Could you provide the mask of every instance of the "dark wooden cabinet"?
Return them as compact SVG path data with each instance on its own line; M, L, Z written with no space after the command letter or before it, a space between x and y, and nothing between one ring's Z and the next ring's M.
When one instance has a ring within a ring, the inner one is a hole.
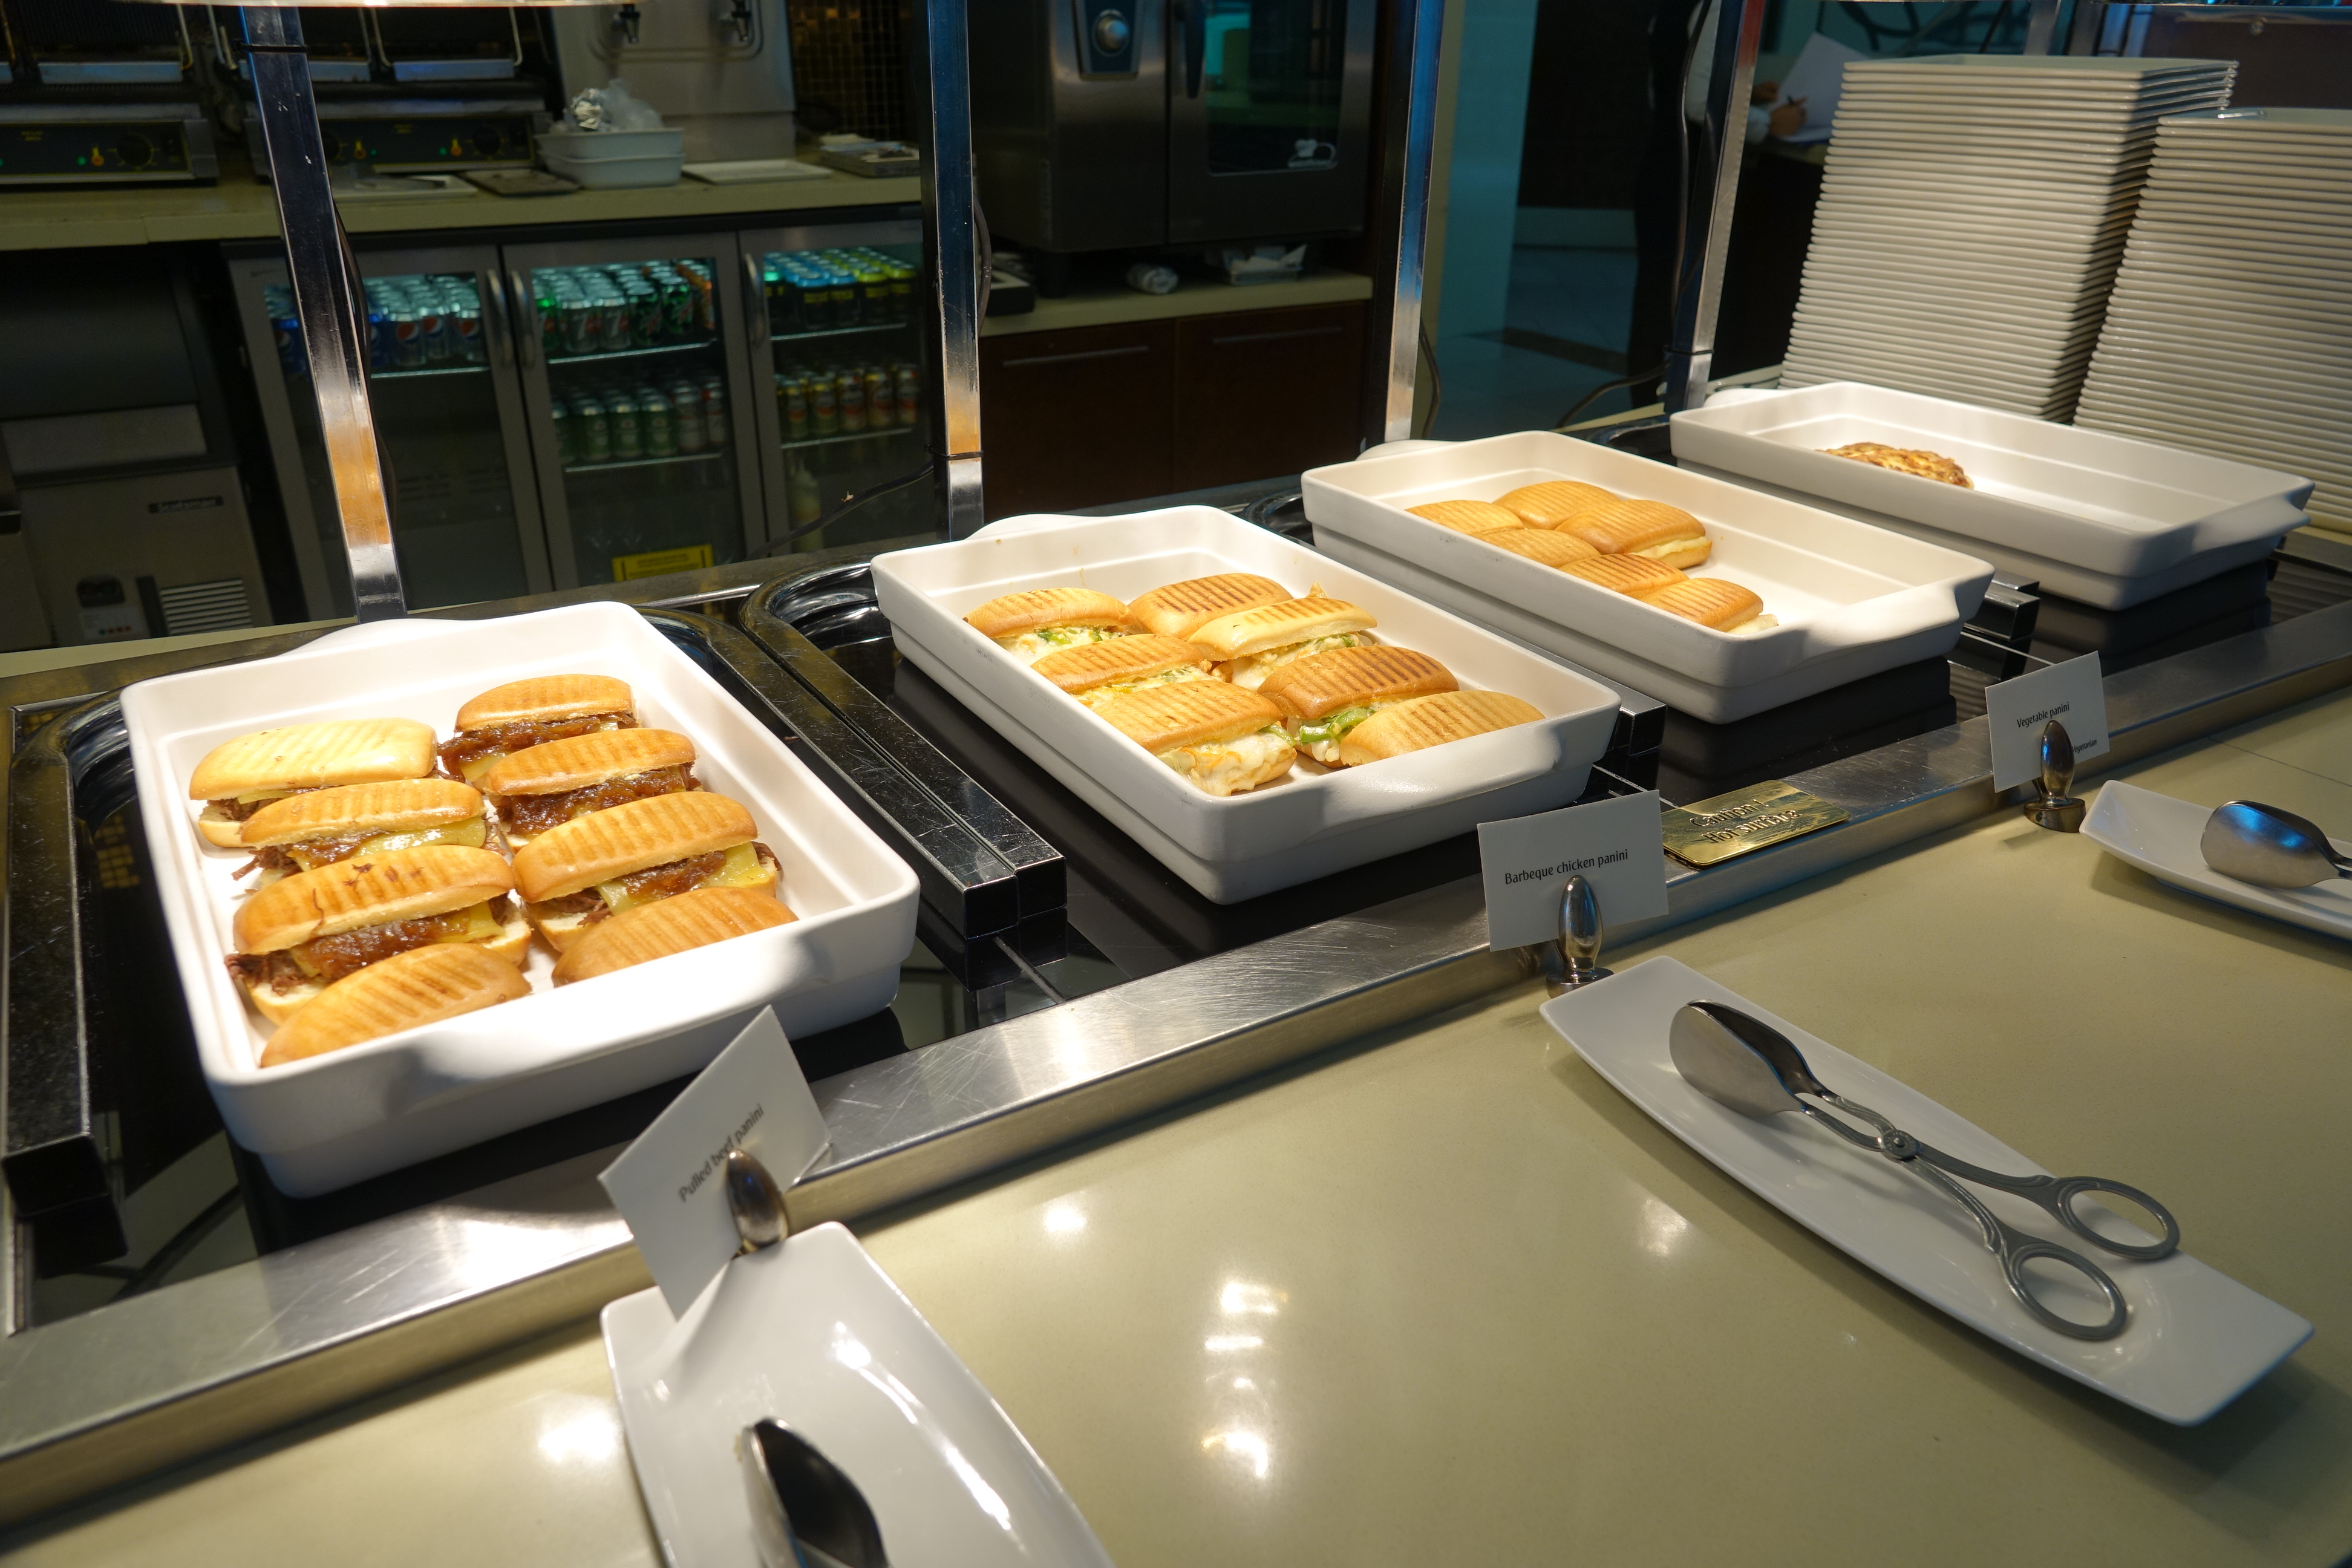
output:
M988 517L1108 504L1280 476L1353 457L1359 448L1366 306L1349 302L982 338L981 347L983 482Z

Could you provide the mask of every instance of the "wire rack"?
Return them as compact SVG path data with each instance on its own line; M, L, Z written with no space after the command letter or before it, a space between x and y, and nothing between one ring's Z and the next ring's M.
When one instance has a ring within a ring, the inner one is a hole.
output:
M902 140L907 133L906 63L897 0L787 0L796 116L804 128L821 133L844 130L883 140Z

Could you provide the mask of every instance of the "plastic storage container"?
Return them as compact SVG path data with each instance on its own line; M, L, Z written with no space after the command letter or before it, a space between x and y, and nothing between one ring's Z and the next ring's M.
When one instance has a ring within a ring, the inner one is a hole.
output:
M678 183L683 169L683 132L678 129L630 132L612 131L586 132L556 130L542 133L538 140L541 156L549 170L593 189L667 185Z

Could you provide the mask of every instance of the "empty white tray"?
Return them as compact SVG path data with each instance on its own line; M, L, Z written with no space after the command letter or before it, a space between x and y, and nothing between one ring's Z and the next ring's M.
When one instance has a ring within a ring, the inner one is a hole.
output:
M2119 781L2108 781L2102 787L2082 826L2081 834L2114 856L2180 889L2341 939L2352 940L2352 881L2337 879L2304 889L2273 889L2247 883L2212 869L2203 859L2200 839L2213 809ZM2352 855L2352 841L2330 838L2339 854Z
M1303 476L1305 502L1319 550L1523 641L1557 652L1710 722L1733 721L1903 664L1939 656L1952 648L1993 574L1990 563L1795 502L1552 432L1528 432L1460 443L1404 443ZM1693 574L1724 578L1752 588L1781 624L1765 633L1739 637L1710 629L1412 514L1405 508L1451 498L1491 500L1519 486L1564 478L1600 485L1623 496L1665 501L1698 516L1714 540L1713 554Z
M794 1036L843 1025L887 1005L913 940L918 888L914 873L765 727L630 607L602 602L487 621L401 620L344 629L280 657L190 671L129 686L122 696L144 829L205 1076L231 1134L259 1155L281 1190L308 1196L699 1069L765 1005ZM527 972L535 994L498 1006L265 1070L256 1064L270 1028L253 1015L224 966L244 888L231 874L247 857L203 843L185 784L199 760L223 740L278 725L346 718L407 717L450 734L457 707L488 687L529 676L573 671L613 675L631 683L642 721L693 739L701 783L746 805L781 866L780 895L800 918L793 923L554 990L551 958L535 940Z
M1318 553L1211 507L1191 506L1108 519L1038 517L1003 520L969 540L881 554L872 563L877 597L903 655L1208 899L1229 903L1452 837L1477 825L1570 804L1582 792L1590 766L1605 752L1620 701L1616 692ZM1303 595L1311 585L1371 611L1381 642L1420 649L1445 663L1465 688L1503 690L1533 703L1545 720L1359 767L1324 772L1303 761L1286 779L1221 799L1199 790L962 620L968 612L997 595L1029 588L1086 585L1129 601L1170 582L1230 572L1259 573Z
M1958 402L1850 382L1835 382L1793 390L1720 393L1705 406L1672 416L1675 456L1687 466L1770 487L1769 492L1834 507L1863 521L1989 557L2007 574L2101 608L2124 608L2267 555L2283 534L2309 521L2301 509L2313 483L2298 476ZM1959 462L1976 487L1970 490L1832 456L1824 449L1860 441L1933 450Z

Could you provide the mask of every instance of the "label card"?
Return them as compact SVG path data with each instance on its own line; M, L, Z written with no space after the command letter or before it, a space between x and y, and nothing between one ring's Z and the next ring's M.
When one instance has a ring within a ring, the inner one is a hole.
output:
M739 1146L760 1161L781 1188L789 1188L822 1154L829 1142L824 1123L782 1026L772 1009L764 1009L598 1178L620 1211L674 1316L681 1315L741 1245L724 1191L724 1160L729 1146Z
M2040 741L2047 721L2057 718L2066 731L2078 763L2107 752L2110 738L2099 657L2094 653L1987 687L1985 693L1990 737L1993 784L1998 791L2037 780L2040 773Z
M1652 791L1509 820L1481 824L1478 829L1490 947L1497 950L1554 940L1559 936L1561 890L1571 875L1582 875L1593 890L1604 929L1667 912L1660 798Z

